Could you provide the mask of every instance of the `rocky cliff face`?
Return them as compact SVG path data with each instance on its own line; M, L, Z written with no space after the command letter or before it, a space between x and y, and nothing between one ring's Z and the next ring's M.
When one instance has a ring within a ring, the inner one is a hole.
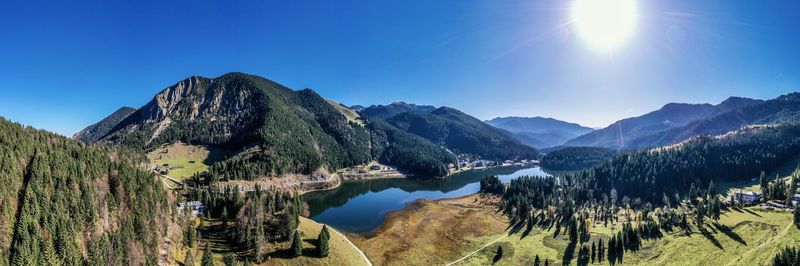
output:
M450 162L451 158L445 150L421 139L397 138L407 141L402 145L409 150L398 159L398 154L384 154L391 151L406 151L384 141L387 129L370 125L366 121L353 114L349 118L342 111L310 89L295 91L269 80L256 76L239 73L230 73L217 78L191 77L165 89L154 96L152 100L118 124L99 141L123 145L143 150L150 150L169 143L182 142L199 145L209 145L228 150L235 155L211 169L217 174L232 176L236 178L254 178L265 175L278 175L286 173L310 173L320 168L335 169L392 157L397 163L412 168L422 167L439 169ZM428 154L425 164L411 157Z

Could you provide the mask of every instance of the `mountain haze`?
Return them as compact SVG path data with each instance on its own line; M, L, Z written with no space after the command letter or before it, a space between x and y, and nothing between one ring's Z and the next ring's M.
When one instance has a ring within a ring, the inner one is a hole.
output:
M593 129L576 124L563 121L551 118L535 117L499 117L485 122L495 127L503 129L512 133L517 140L529 146L537 148L543 148L552 147L564 144L567 141L576 137L587 133L593 131Z
M630 142L638 138L657 133L666 130L683 126L695 121L711 117L747 106L762 102L758 100L735 97L731 97L717 105L703 104L670 103L657 110L638 117L629 118L618 121L605 128L597 130L570 140L563 145L568 146L584 146L605 147L617 149L631 148Z

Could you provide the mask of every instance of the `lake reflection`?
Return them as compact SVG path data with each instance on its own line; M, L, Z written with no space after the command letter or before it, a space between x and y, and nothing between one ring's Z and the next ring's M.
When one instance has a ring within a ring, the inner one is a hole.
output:
M404 208L406 204L419 199L430 199L453 198L464 196L478 192L480 179L487 175L498 175L503 182L507 183L520 176L550 176L540 168L535 166L524 167L505 167L468 171L454 175L444 179L426 180L400 179L389 179L354 181L346 182L336 189L309 193L303 196L309 207L311 218L319 222L328 224L344 231L362 233L375 229L383 223L384 217L387 213Z

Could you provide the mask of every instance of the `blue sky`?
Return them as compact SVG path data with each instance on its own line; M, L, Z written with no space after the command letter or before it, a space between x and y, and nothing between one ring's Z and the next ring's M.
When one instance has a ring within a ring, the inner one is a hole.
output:
M29 1L6 0L0 13L0 117L68 135L98 120L122 106L140 107L159 91L190 75L213 77L234 71L261 75L295 89L312 88L325 97L350 105L384 104L399 101L455 107L481 119L512 115L553 117L596 127L653 110L668 102L719 102L732 95L768 99L800 88L800 18L795 13L800 7L795 1L662 0L638 1L639 17L635 32L624 46L612 53L598 53L579 38L570 22L570 1L470 1L466 0L418 1L232 1Z

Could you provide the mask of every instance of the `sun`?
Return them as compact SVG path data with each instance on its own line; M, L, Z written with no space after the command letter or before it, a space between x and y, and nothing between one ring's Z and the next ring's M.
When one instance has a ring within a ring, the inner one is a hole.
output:
M612 51L618 48L628 40L635 30L638 16L635 0L575 0L571 9L572 21L579 34L592 48L604 51Z

